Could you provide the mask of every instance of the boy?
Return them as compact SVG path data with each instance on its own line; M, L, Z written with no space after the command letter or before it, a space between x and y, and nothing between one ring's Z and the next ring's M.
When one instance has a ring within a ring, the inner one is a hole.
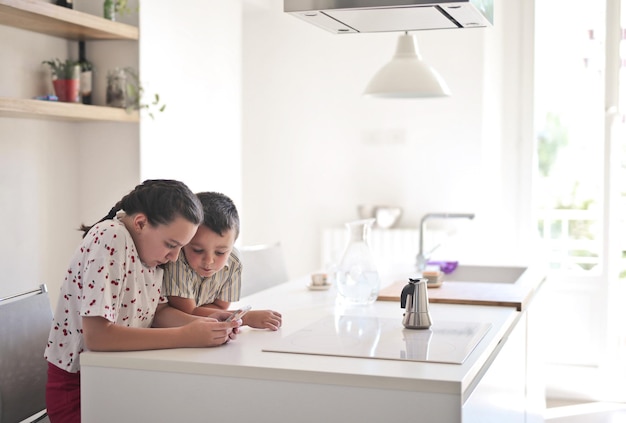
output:
M239 234L240 224L237 209L230 198L220 193L212 192L197 193L204 212L204 220L189 243L184 246L176 262L168 263L164 269L163 284L163 293L168 299L170 305L189 314L204 316L210 316L217 311L227 310L231 303L239 300L240 292L242 265L234 245ZM280 313L270 310L253 310L242 316L243 324L254 328L276 330L281 326L282 318Z

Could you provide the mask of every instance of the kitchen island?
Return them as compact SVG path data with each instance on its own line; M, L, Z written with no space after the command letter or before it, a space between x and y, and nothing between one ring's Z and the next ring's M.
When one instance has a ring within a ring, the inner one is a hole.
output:
M349 421L374 422L407 420L434 423L503 421L529 422L526 392L526 323L524 314L511 307L445 304L430 304L433 327L439 322L477 322L489 324L489 329L461 364L405 360L400 351L397 359L385 359L268 351L322 319L343 316L357 316L401 322L403 311L397 302L379 301L367 307L348 307L337 301L334 287L327 291L307 290L308 275L242 299L241 304L249 304L258 309L275 309L283 314L283 327L277 332L244 328L236 340L217 348L145 351L114 353L85 352L81 356L82 410L83 421L92 423L118 421L201 421L227 419L232 421L291 422ZM377 336L360 333L358 328L349 328L351 336Z

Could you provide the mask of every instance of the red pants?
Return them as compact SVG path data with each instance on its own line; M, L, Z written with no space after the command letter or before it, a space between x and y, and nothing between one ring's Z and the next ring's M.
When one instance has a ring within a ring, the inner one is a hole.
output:
M81 419L80 398L80 372L76 373L70 373L59 368L48 362L48 378L46 388L46 403L48 416L51 423L80 423Z

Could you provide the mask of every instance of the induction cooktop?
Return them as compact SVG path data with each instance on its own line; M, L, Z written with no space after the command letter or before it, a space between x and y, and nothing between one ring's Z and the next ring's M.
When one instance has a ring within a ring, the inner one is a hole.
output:
M434 321L430 329L404 329L400 318L395 319L364 316L339 315L326 317L282 339L274 344L262 349L267 352L273 352L380 359L462 364L491 327L491 323L454 321Z

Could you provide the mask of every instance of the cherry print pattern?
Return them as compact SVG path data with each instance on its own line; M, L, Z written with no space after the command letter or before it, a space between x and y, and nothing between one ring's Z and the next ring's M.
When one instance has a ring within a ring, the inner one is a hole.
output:
M104 221L95 225L83 240L71 262L61 289L61 293L49 337L45 353L46 359L60 368L70 372L77 372L80 365L79 361L80 353L85 350L82 327L82 316L100 316L114 323L131 327L150 327L156 308L161 303L166 302L161 292L163 270L157 267L145 267L138 258L137 251L130 234L118 219Z

